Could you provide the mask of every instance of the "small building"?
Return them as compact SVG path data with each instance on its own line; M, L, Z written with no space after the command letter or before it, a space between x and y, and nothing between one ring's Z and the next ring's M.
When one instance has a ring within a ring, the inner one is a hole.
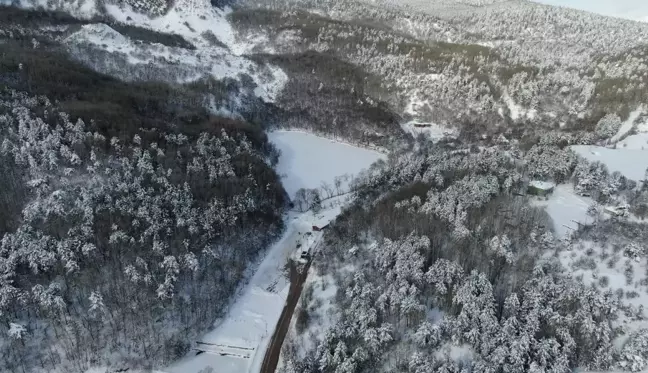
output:
M627 215L628 213L628 207L623 205L621 206L614 207L610 206L605 207L605 212L612 216L622 217Z
M546 196L552 193L555 188L555 184L550 182L534 180L529 183L529 185L527 189L527 193L531 195L542 196Z
M328 224L326 224L321 226L313 225L312 227L312 231L317 232L321 231L325 229L330 225Z

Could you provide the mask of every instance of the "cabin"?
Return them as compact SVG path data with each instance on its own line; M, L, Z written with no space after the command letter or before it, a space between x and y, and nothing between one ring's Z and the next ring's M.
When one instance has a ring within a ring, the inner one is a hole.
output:
M605 212L612 216L621 217L626 216L628 213L628 207L626 206L619 206L615 207L607 206L609 207L605 207Z
M321 226L313 225L312 227L312 231L317 232L321 231L325 229L330 225L328 224L326 224Z
M529 183L529 185L527 189L527 193L531 195L542 196L547 196L554 192L555 184L550 182L534 180Z

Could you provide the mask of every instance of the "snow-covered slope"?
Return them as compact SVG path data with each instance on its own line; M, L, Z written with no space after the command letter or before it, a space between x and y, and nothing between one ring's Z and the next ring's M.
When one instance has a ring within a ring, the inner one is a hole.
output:
M181 35L195 44L199 44L206 47L210 45L204 37L204 33L210 32L217 36L224 44L231 46L235 45L234 31L225 18L228 12L212 6L207 0L178 0L163 16L151 18L145 14L138 13L127 5L121 6L107 3L106 8L107 13L116 20L123 23L147 28L157 31Z
M66 12L80 19L90 19L100 14L99 8L97 0L0 0L0 5L17 5L23 8L30 9L42 9L54 11L61 11Z
M648 21L648 2L641 0L614 0L616 1L605 0L532 0L536 2L550 5L566 7L578 9L609 16L623 18L640 21Z
M233 54L229 48L216 45L207 45L205 38L199 36L187 39L196 45L196 49L166 46L161 44L150 44L132 40L116 31L104 23L84 25L80 30L65 39L65 43L76 50L82 45L123 56L128 63L133 66L145 66L149 65L172 66L174 70L182 72L174 75L175 82L182 83L190 82L209 75L218 80L227 78L238 79L242 73L249 75L257 86L253 93L267 102L273 101L283 87L288 78L279 68L258 64L244 57ZM222 17L214 17L214 31L223 31L218 36L225 35L227 40L231 36L218 21L223 21ZM84 61L86 57L82 52L74 54ZM127 75L119 76L119 69L112 73L122 78L129 78ZM107 69L99 65L95 65L100 69Z
M250 43L244 40L238 40L232 27L226 18L228 11L213 7L208 0L181 0L173 3L165 14L157 17L139 13L127 5L105 4L105 15L121 24L139 27L161 33L182 36L193 48L178 46L171 46L131 39L104 23L88 24L62 40L73 57L97 70L124 80L150 79L150 68L156 69L155 79L178 83L187 83L207 77L212 77L217 80L230 79L244 81L243 76L249 76L253 83L251 93L266 102L273 102L288 81L288 77L280 68L253 61L243 55L248 49ZM80 15L70 8L70 2L48 4L47 9L66 11L74 15ZM87 17L97 15L96 7L88 7ZM89 4L94 0L86 0Z

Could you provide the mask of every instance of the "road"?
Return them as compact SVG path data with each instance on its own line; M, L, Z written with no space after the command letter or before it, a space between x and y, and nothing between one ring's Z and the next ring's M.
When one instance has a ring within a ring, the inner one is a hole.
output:
M312 261L312 257L305 265L300 272L294 262L291 262L290 271L290 290L280 317L269 345L266 351L260 373L274 373L276 369L279 360L281 349L289 328L291 319L300 297Z

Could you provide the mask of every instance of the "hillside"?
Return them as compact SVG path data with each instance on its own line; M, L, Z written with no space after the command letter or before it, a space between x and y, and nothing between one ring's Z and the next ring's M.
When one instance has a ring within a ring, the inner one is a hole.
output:
M648 248L645 235L648 212L648 24L520 0L376 0L193 0L165 1L28 0L0 4L0 73L0 267L0 372L115 372L119 371L222 372L257 373L264 368L266 347L279 358L278 372L358 373L647 371L648 367L648 324L644 309L648 285ZM271 340L275 327L284 328L290 326L283 347ZM296 311L284 321L282 307L299 298Z

